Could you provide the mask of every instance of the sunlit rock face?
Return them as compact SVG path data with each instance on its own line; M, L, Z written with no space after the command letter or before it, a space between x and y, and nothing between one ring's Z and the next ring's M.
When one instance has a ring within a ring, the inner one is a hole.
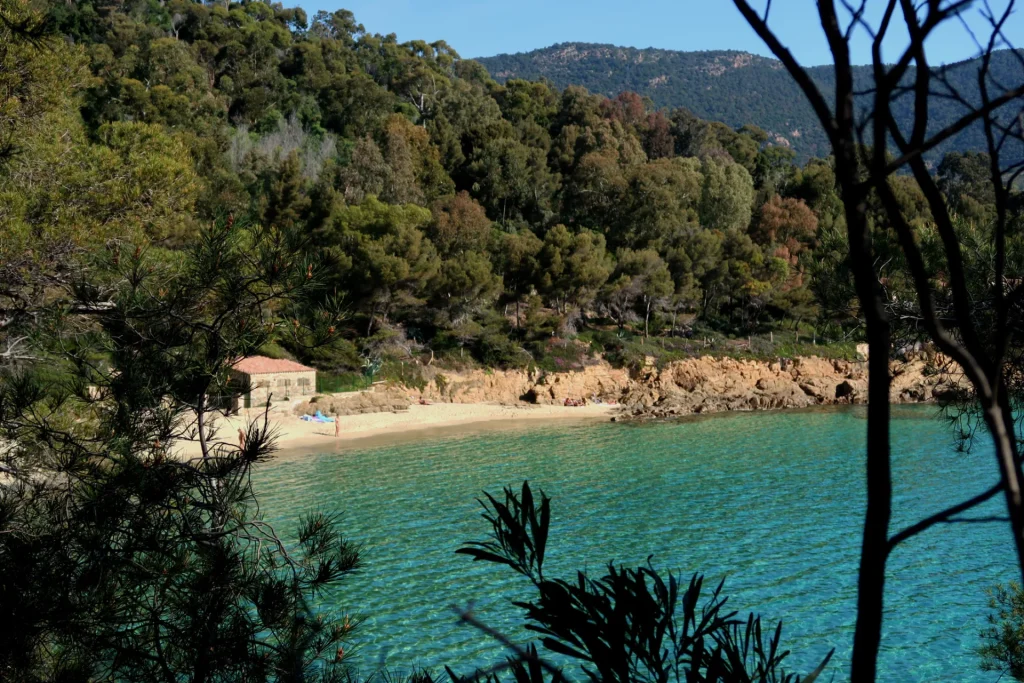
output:
M867 363L809 357L770 361L707 357L676 361L657 368L652 359L640 370L617 369L602 360L575 371L555 373L477 370L459 373L434 373L423 388L409 390L416 399L441 402L563 405L567 399L621 403L624 413L638 417L655 417L731 411L794 408L803 408L817 405L856 404L867 401ZM957 385L960 378L936 358L920 358L892 363L891 400L896 403L928 402Z

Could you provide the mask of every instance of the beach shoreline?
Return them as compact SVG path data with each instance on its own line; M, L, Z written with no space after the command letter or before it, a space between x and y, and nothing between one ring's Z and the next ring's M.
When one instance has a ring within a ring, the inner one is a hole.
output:
M647 420L725 413L864 404L867 397L866 363L811 357L765 361L707 357L683 359L661 367L651 364L636 373L599 361L569 372L536 374L520 370L476 370L444 373L424 368L424 382L417 388L387 385L362 391L321 395L276 403L269 414L278 452L336 451L452 435L501 429L511 425L574 421ZM893 404L931 403L962 382L962 376L934 360L917 358L894 364L890 398ZM215 443L238 446L238 431L264 418L264 410L254 407L231 417L217 417ZM202 452L195 438L178 440L172 449L179 458L194 458ZM340 433L336 438L333 423L304 422L299 416L319 411L329 416L340 415ZM591 396L592 400L582 407L564 405Z
M606 421L616 414L618 406L605 404L590 404L578 407L547 405L507 405L491 403L432 403L427 405L413 404L405 411L367 413L340 417L340 434L336 438L333 423L304 422L291 413L273 411L267 418L275 439L278 454L317 451L326 452L412 441L457 433L486 431L523 424L534 426L545 421L558 423ZM250 409L233 416L216 420L213 444L238 445L238 429L246 429L251 422L263 423L263 410ZM173 451L180 457L189 458L201 455L198 440L182 440L175 443Z

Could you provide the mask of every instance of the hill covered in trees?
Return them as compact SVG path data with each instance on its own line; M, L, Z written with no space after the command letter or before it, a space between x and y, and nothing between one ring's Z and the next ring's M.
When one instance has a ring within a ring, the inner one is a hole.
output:
M565 43L525 53L500 55L478 59L500 83L510 79L547 79L561 89L573 84L611 98L628 90L649 98L656 108L685 108L700 118L722 122L734 128L750 123L767 130L776 143L789 145L803 158L827 154L827 140L805 97L778 60L736 51L685 52L650 48L638 49L599 44ZM948 66L941 71L953 88L972 102L978 102L976 79L979 61L970 60ZM991 77L994 83L1013 83L1022 66L1009 50L995 53ZM981 150L985 147L982 129L970 128L952 139L937 152ZM948 99L936 97L932 100L934 129L940 129L965 112L962 107ZM835 88L832 67L814 67L808 71L826 93ZM855 71L862 91L871 87L871 68L864 66ZM895 108L902 128L910 128L910 102Z
M627 362L642 362L650 346L628 352L630 340L659 336L669 345L684 336L740 336L784 330L846 338L857 325L846 255L843 212L830 160L796 161L793 151L757 126L708 122L684 110L658 110L634 92L608 97L579 88L511 77L498 84L478 62L462 59L451 46L366 33L349 11L316 14L259 3L210 5L178 0L157 4L141 1L117 4L47 2L38 6L53 34L39 41L2 42L0 86L11 95L0 108L0 216L5 308L22 310L54 290L37 278L118 244L140 244L172 261L198 241L201 227L230 217L280 234L299 264L311 259L325 264L324 303L347 312L330 346L311 349L284 333L262 352L292 355L326 370L342 372L412 359L509 367L554 366L551 356L582 347ZM978 155L953 155L938 170L968 225L981 225L993 209L983 188L987 165ZM770 69L770 61L723 54L704 62L703 80ZM896 178L895 189L926 237L930 228L925 200L910 178ZM884 245L886 220L880 209L874 222Z
M0 0L0 477L0 622L19 626L0 630L0 679L25 681L148 680L351 681L348 607L318 613L319 597L360 565L357 548L340 536L333 513L305 515L291 537L280 537L259 513L249 474L274 451L272 424L254 419L228 444L215 437L206 419L249 390L230 373L238 359L258 353L294 357L317 366L337 389L361 369L411 387L425 380L418 366L527 368L533 374L580 367L592 353L642 372L654 355L705 353L699 338L725 338L750 351L753 334L859 340L863 329L848 258L846 214L857 220L859 282L868 264L895 322L918 328L913 295L927 288L939 310L950 310L949 250L963 244L958 269L980 296L954 301L1002 333L1002 283L1021 282L1023 197L993 186L985 154L951 152L936 167L936 188L925 171L858 186L848 215L837 188L834 159L799 159L791 148L756 125L709 122L684 109L658 109L634 91L608 96L516 77L499 83L447 45L368 34L349 12L316 13L259 2ZM546 600L573 585L541 578L550 502L524 487L492 502L493 535L461 551L517 570L539 590L544 608L526 605L550 650L596 665L602 678L795 681L780 672L779 630L717 614L725 603L718 586L696 614L703 579L660 578L651 564L580 581L568 599ZM521 662L508 664L517 680L542 680L533 646ZM872 366L885 372L890 331L872 337ZM172 450L181 439L197 441L202 456L185 462ZM910 269L893 227L920 248ZM915 527L889 538L882 523L883 557ZM764 354L782 360L807 349L773 346ZM622 623L642 636L622 647ZM839 169L849 191L856 161ZM929 208L938 206L947 229L939 232ZM987 392L1012 396L993 380Z

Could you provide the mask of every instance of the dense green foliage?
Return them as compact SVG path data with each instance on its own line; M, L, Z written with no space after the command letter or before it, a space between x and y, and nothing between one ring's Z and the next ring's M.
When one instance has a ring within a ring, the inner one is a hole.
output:
M989 598L989 607L991 611L988 617L989 625L982 633L983 645L978 649L982 660L981 666L983 670L996 672L1007 675L1015 681L1024 681L1024 592L1017 582L1007 585L997 585L991 592Z
M71 284L51 289L52 302L7 322L32 340L21 348L20 361L0 366L0 622L0 678L13 683L111 681L207 682L212 681L341 681L348 675L345 648L354 624L339 610L314 609L314 597L359 567L358 549L338 534L336 515L314 512L283 537L259 516L250 482L252 467L275 450L267 422L249 424L243 446L214 439L211 427L219 397L237 394L227 371L237 357L251 353L301 318L305 337L315 344L329 341L337 313L310 303L320 282L318 263L283 263L296 248L272 230L239 228L230 223L204 228L193 247L173 264L144 249L118 245L89 257ZM182 440L198 439L202 452L189 460L176 451Z
M754 124L770 132L772 139L791 147L802 158L825 155L830 148L816 116L795 82L777 60L737 51L685 52L650 48L641 49L582 43L565 43L525 53L497 55L478 59L497 80L520 79L547 79L561 89L574 84L611 98L630 90L650 99L656 107L670 109L685 108L699 117L733 127ZM932 131L947 126L966 111L950 95L953 89L974 105L979 102L976 78L980 60L968 60L940 70L950 85L930 100ZM1006 85L1015 83L1020 63L1007 51L993 53L991 83ZM946 152L975 150L985 147L981 125L964 130L938 149L933 158ZM831 66L810 67L808 71L824 93L834 89L834 74ZM893 107L901 130L910 130L913 97L905 97ZM867 90L872 82L871 67L865 66L854 69L859 90ZM905 81L913 81L912 68Z
M119 240L146 240L168 256L195 240L199 226L232 214L287 233L327 266L325 297L344 301L352 316L337 332L345 342L313 351L285 340L264 350L295 355L330 372L353 372L370 360L430 353L457 362L519 367L543 361L543 339L572 336L585 328L617 330L624 335L688 335L696 327L744 336L787 326L817 325L836 330L848 322L852 292L835 293L827 311L815 291L815 272L837 266L815 249L841 233L841 213L829 161L795 166L787 149L772 145L758 128L731 129L678 112L670 119L630 93L610 101L575 87L560 92L541 82L513 81L500 85L443 43L397 43L393 37L366 34L347 11L315 16L258 3L217 7L178 0L163 6L139 2L116 7L51 3L39 6L67 40L4 44L6 88L22 94L0 122L15 148L0 173L0 216L9 237L0 247L14 274ZM21 288L16 296L44 296L45 289Z
M784 331L796 339L850 340L860 326L846 261L844 218L830 159L796 163L793 152L756 126L706 122L681 109L666 113L631 91L609 99L573 86L558 91L550 83L510 79L499 85L477 62L463 60L448 46L367 34L348 11L316 14L259 3L222 6L174 0L168 3L11 5L12 16L44 17L64 38L3 43L3 87L14 95L0 113L0 134L8 148L0 173L0 219L7 235L0 248L7 276L20 283L33 268L45 274L112 240L145 241L169 258L194 241L201 226L234 215L282 232L302 248L293 256L325 261L324 303L344 302L350 314L330 348L311 349L287 339L270 342L263 353L292 355L331 373L359 373L367 363L416 358L507 367L548 366L554 340L614 332L626 345L652 337L746 338ZM985 158L952 154L938 168L967 224L985 227L993 199L984 193ZM928 206L913 180L899 176L893 183L911 221L929 230ZM762 59L729 68L717 56L702 78L767 68ZM880 249L896 255L880 205L873 214ZM15 308L46 298L44 286L14 288Z

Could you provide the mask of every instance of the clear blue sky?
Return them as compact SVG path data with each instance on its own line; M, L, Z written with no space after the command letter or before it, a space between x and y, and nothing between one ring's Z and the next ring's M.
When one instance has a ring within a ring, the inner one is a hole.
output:
M464 57L473 58L507 52L523 52L561 42L579 41L682 50L736 49L767 55L765 47L744 21L730 0L340 0L297 0L311 15L318 10L350 9L370 33L396 33L400 40L445 40ZM815 65L830 61L817 19L814 0L774 0L771 24L804 64ZM958 24L935 38L930 45L933 63L944 63L972 57L977 48ZM1007 26L1007 33L1016 44L1024 43L1024 11L1020 11ZM869 43L864 36L855 45L857 62L869 61ZM868 0L869 8L880 11L882 0ZM887 54L890 59L897 49L895 43ZM764 0L755 0L755 7L762 6ZM971 21L981 30L979 20ZM998 8L1001 0L991 0Z

